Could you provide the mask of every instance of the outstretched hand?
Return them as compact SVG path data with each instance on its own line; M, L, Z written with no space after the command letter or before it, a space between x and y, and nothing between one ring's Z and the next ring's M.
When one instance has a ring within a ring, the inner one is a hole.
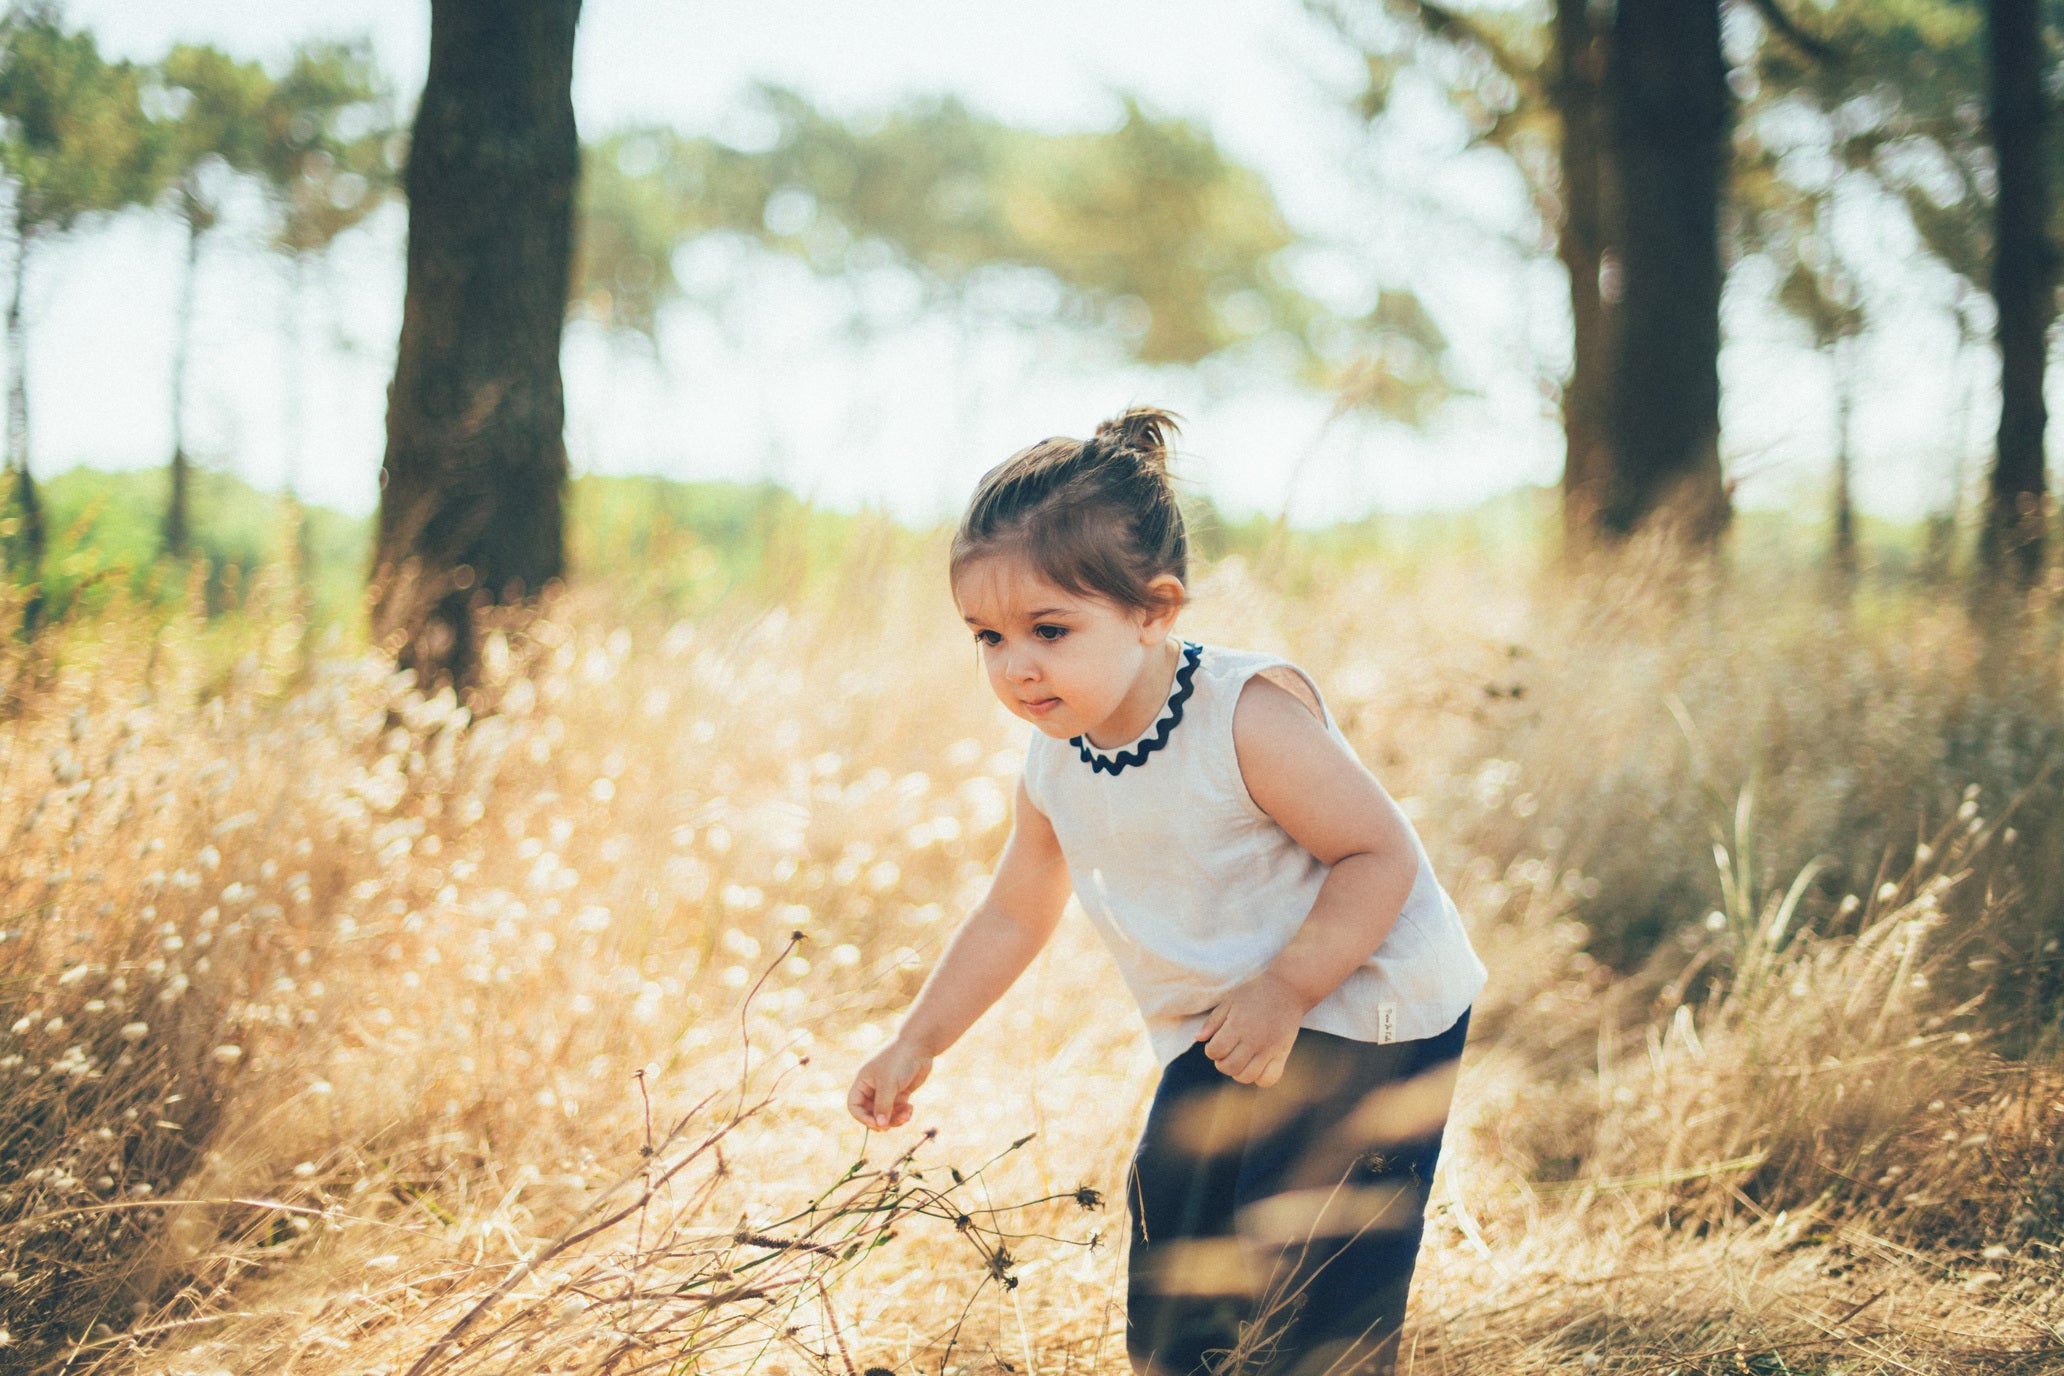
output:
M1266 1089L1280 1080L1306 1008L1303 1001L1285 981L1265 971L1233 988L1208 1014L1195 1039L1206 1043L1206 1054L1229 1078Z
M912 1116L911 1095L929 1076L935 1058L897 1039L893 1039L860 1068L849 1092L848 1109L856 1119L871 1129L883 1130L907 1124Z

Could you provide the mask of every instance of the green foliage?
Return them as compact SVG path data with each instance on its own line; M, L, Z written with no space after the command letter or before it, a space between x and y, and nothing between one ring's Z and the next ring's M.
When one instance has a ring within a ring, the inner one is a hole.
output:
M1754 96L1744 112L1741 154L1745 171L1735 190L1750 248L1778 256L1781 275L1788 276L1784 244L1788 239L1805 247L1796 257L1810 268L1819 233L1795 211L1800 200L1827 193L1843 176L1865 176L1899 201L1928 252L1965 283L1973 299L1987 291L1992 251L1992 157L1986 111L1987 76L1985 6L1977 0L1819 0L1799 7L1798 23L1829 51L1821 61L1779 36L1769 34L1756 50ZM1819 299L1794 290L1784 301L1825 338ZM2052 185L2064 184L2064 141L2051 138L2047 150ZM2064 2L2044 0L2045 22L2053 33L2064 28ZM2064 236L2064 199L2052 212L2052 236ZM2064 68L2052 58L2050 86L2054 90Z
M1736 198L1745 248L1772 257L1786 286L1779 303L1801 318L1823 346L1846 333L1840 309L1845 293L1827 259L1823 206L1840 181L1854 174L1868 177L1901 202L1929 251L1955 274L1981 289L1990 252L1989 196L1984 190L1990 158L1984 124L1983 8L1963 0L1830 0L1802 11L1799 21L1828 52L1821 58L1779 35L1766 35L1756 52L1754 93L1742 116Z
M203 233L219 220L219 189L211 180L212 169L224 168L235 173L254 174L264 157L265 111L273 96L273 82L257 61L239 61L211 45L179 44L170 51L158 68L158 101L167 109L166 172L176 190L175 209L192 233Z
M0 21L0 168L13 188L15 229L23 241L71 230L85 215L111 211L150 198L158 181L160 141L143 112L140 97L144 75L133 63L104 61L90 32L66 30L56 5L19 5Z
M1744 30L1754 41L1736 85L1744 93L1729 193L1736 253L1770 256L1780 288L1775 303L1802 320L1822 348L1855 334L1865 323L1855 285L1831 251L1825 218L1828 198L1845 175L1867 175L1901 202L1930 253L1980 291L1990 262L1989 148L1985 126L1984 7L1975 0L1807 0L1783 5L1799 34L1774 33L1765 21ZM1559 215L1558 121L1555 109L1551 6L1543 3L1438 5L1419 0L1391 0L1376 6L1307 0L1364 58L1368 79L1358 104L1372 122L1388 113L1393 86L1406 71L1433 83L1465 121L1476 144L1506 153L1532 192L1546 250ZM2052 140L2053 175L2064 181L2064 141ZM2064 1L2045 0L2052 27L2064 26Z
M200 568L207 612L235 612L255 579L289 572L297 519L312 621L359 633L373 528L369 519L288 501L217 468L193 472L193 553L190 562L160 558L160 523L168 489L164 470L110 472L81 467L56 475L41 485L53 537L44 590L56 613L96 611L119 595L170 609L188 597L188 569ZM681 615L705 610L727 595L778 601L815 591L863 545L904 554L925 537L880 518L821 509L774 483L682 482L661 478L586 475L572 482L569 505L569 544L576 571Z
M392 122L390 92L374 64L369 43L364 41L310 43L297 48L287 72L273 84L257 114L263 128L255 167L279 215L274 246L293 257L320 254L341 234L373 213L398 188L402 146Z
M52 537L44 584L51 621L75 621L129 608L149 618L186 617L220 643L222 673L282 619L298 619L305 604L309 636L362 645L366 631L363 598L372 522L320 507L303 508L214 468L195 470L193 556L184 562L159 556L158 526L167 490L164 470L108 472L79 468L44 483ZM777 484L585 475L572 483L568 511L570 565L578 583L667 620L717 615L726 606L838 607L845 618L881 613L861 592L912 567L932 568L944 596L944 557L938 532L904 527L879 514L821 509ZM1370 568L1400 580L1468 566L1498 585L1518 586L1551 561L1559 526L1554 489L1526 487L1450 512L1377 513L1319 528L1291 528L1268 516L1229 517L1201 495L1184 500L1200 579L1230 560L1286 596L1325 600ZM1930 555L1922 526L1865 520L1864 543L1870 554L1854 604L1861 615L1938 595L1946 571ZM1740 512L1728 562L1744 575L1776 580L1819 563L1824 540L1816 523L1788 511ZM296 513L306 521L301 536L304 604L293 590ZM0 584L0 610L18 601Z
M852 567L853 553L864 546L906 554L923 538L875 515L856 515L818 508L778 484L586 475L573 482L569 505L569 562L576 574L606 580L677 615L703 612L737 593L780 601L821 590L829 574Z
M1465 124L1471 144L1503 153L1523 176L1541 223L1555 224L1560 183L1558 118L1554 106L1549 7L1543 3L1439 5L1413 0L1388 0L1374 5L1345 0L1306 0L1306 7L1335 30L1364 62L1364 83L1354 102L1364 119L1379 127L1391 110L1394 88L1407 73L1432 84Z
M1262 339L1283 344L1307 375L1328 383L1359 369L1353 400L1395 415L1419 415L1443 394L1439 335L1420 311L1411 330L1393 330L1389 302L1364 321L1337 320L1290 283L1283 259L1295 241L1261 176L1227 158L1206 132L1184 121L1159 118L1129 102L1117 127L1088 133L1054 134L1019 129L979 116L952 99L910 103L875 120L845 121L821 112L796 93L769 88L759 98L774 133L764 148L743 149L661 128L621 130L590 144L586 155L572 312L613 328L653 336L659 310L684 293L672 266L676 248L698 235L727 232L800 259L827 276L894 267L916 274L928 302L1035 325L1055 320L1108 330L1143 362L1183 364ZM1384 366L1409 344L1411 368L1381 387L1366 385L1370 366Z
M40 486L53 533L52 553L45 570L45 590L54 608L87 611L101 607L121 591L143 602L171 606L186 597L188 562L159 559L160 533L168 479L164 470L110 472L81 467L53 476ZM277 495L260 491L226 471L202 468L193 473L194 523L191 566L201 568L208 611L220 613L240 605L239 589L261 570L284 568L294 537L295 510ZM314 621L355 625L361 601L370 540L370 522L320 507L304 507L307 581Z
M749 151L663 129L623 130L591 145L586 167L575 307L615 327L651 332L657 308L680 291L669 264L674 246L697 233L732 231L833 275L893 262L918 273L935 297L981 307L999 269L1034 268L1062 289L1059 300L1018 312L1110 325L1145 362L1190 362L1274 329L1300 335L1316 311L1283 277L1277 257L1293 240L1260 176L1226 159L1206 133L1182 121L1156 119L1132 104L1115 130L1058 136L1017 129L980 117L952 99L906 105L874 123L849 123L823 113L796 93L768 88L760 98L779 133L765 150Z

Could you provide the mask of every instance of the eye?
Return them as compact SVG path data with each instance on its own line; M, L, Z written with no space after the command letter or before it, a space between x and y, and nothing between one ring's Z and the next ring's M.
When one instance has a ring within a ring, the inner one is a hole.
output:
M1068 635L1068 628L1048 623L1035 626L1034 631L1035 636L1044 641L1056 641Z
M999 644L1001 639L1000 634L992 630L983 629L974 631L974 637L977 643L986 646L993 646Z

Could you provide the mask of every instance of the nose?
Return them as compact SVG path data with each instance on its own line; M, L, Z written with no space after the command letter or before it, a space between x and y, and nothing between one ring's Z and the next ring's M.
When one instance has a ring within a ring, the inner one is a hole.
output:
M1017 683L1030 682L1038 677L1038 668L1033 656L1025 648L1013 648L1006 652L1003 668L1004 677L1008 680Z

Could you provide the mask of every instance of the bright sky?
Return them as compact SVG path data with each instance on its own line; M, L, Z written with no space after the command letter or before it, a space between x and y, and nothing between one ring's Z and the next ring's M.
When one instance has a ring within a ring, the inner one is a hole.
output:
M1521 189L1494 156L1467 153L1437 110L1406 121L1407 134L1376 149L1345 110L1360 66L1295 0L1051 0L1039 5L911 0L868 6L820 0L697 5L686 0L587 0L578 43L574 103L584 134L635 120L721 133L755 80L789 84L834 110L859 111L942 90L1005 119L1059 129L1110 124L1122 89L1208 125L1231 154L1268 175L1291 222L1318 242L1301 265L1310 286L1352 306L1381 282L1413 285L1455 341L1458 373L1475 389L1423 434L1363 423L1328 424L1328 399L1231 370L1138 369L1073 335L1032 336L942 322L859 344L838 333L839 297L795 264L718 263L747 277L749 306L715 319L681 308L664 323L659 359L576 328L566 342L570 449L577 469L690 477L777 477L829 503L878 505L920 521L953 512L981 471L1021 445L1052 433L1086 433L1096 420L1135 401L1168 404L1187 416L1184 471L1227 506L1323 521L1367 510L1466 505L1518 483L1555 480L1560 434L1538 379L1559 371L1563 345L1560 274L1510 244ZM373 507L402 287L403 219L397 208L343 239L307 300L304 350L285 348L286 270L256 249L256 214L232 222L209 251L202 282L189 428L202 454L265 485L281 482L293 452L309 498L357 512ZM31 277L31 410L36 468L161 464L171 444L166 391L181 235L166 218L133 214L50 252ZM1889 283L1882 327L1859 359L1857 445L1864 505L1906 515L1941 501L1957 446L1981 443L1991 417L1958 366L1941 281L1903 267L1912 249L1867 206L1854 217ZM428 57L428 0L72 0L68 11L114 54L149 61L177 40L205 41L278 65L297 39L367 34L410 109ZM1747 501L1818 504L1831 443L1827 366L1757 305L1739 273L1725 364L1727 451Z

